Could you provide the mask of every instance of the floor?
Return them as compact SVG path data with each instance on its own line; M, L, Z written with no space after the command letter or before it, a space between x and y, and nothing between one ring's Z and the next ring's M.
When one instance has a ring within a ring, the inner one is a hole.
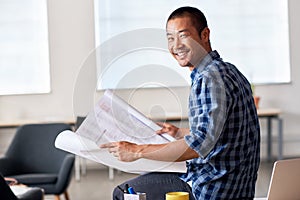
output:
M115 186L124 181L131 178L135 177L136 175L124 173L125 172L115 172L114 179L109 181L108 174L108 169L104 169L103 167L98 167L101 169L89 169L86 175L82 176L80 181L76 181L73 175L72 179L68 190L70 198L70 200L110 200L112 191ZM260 166L258 179L256 189L256 197L263 197L267 195L267 192L271 175L273 163L262 162ZM45 200L54 200L54 196L47 195ZM66 200L62 195L60 200Z

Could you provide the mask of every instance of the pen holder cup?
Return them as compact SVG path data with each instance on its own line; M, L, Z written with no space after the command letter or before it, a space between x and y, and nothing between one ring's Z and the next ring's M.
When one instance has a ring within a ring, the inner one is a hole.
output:
M146 200L146 193L138 193L136 194L124 194L124 200Z

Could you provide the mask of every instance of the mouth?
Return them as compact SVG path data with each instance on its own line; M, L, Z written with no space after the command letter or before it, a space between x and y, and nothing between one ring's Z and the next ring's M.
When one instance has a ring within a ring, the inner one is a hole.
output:
M174 56L175 54L176 58L180 59L181 60L186 58L189 52L189 50L185 50L183 51L174 51L173 54Z

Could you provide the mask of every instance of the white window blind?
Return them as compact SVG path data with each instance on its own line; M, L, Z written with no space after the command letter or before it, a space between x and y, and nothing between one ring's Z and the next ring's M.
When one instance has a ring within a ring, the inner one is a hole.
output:
M0 95L17 94L46 93L50 91L49 53L48 46L48 34L47 11L47 4L46 0L1 0L0 3L0 82Z
M96 47L100 47L100 60L108 56L112 56L109 66L104 72L98 72L106 75L101 78L102 83L98 84L100 89L112 87L118 88L127 87L137 87L139 83L123 84L117 84L127 77L133 78L134 76L127 75L135 70L132 68L140 69L143 67L142 71L147 70L147 65L154 65L159 68L158 63L176 70L180 68L177 63L172 60L174 58L167 57L167 51L163 51L166 55L161 54L157 55L153 52L145 51L141 51L142 47L128 50L128 52L121 55L115 52L118 47L113 42L110 51L110 55L104 54L102 46L106 46L107 42L132 31L132 35L139 32L133 31L146 28L156 28L164 30L167 18L172 11L181 6L193 6L199 8L206 15L211 33L211 38L212 48L218 51L223 59L237 66L246 76L251 82L259 84L280 83L285 83L290 82L289 40L288 25L288 0L267 0L263 1L255 0L189 0L185 1L175 0L168 0L136 1L126 0L122 1L112 0L94 0L95 4L95 13ZM149 77L159 77L159 70L153 70L149 67L148 73L142 73L137 77L143 80L149 80ZM131 37L132 41L119 41L119 48L135 42L135 38L138 40L139 35ZM177 70L176 74L181 73L188 82L189 80L189 74ZM168 80L172 86L178 86L177 78ZM145 34L145 40L151 40L151 36ZM165 38L165 48L167 50L167 44ZM103 65L99 68L103 69Z

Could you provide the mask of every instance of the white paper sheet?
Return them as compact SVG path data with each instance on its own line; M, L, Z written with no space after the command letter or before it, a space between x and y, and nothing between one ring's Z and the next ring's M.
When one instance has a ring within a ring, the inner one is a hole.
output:
M56 148L58 148L72 153L77 155L114 168L123 171L133 173L158 172L180 172L185 173L186 171L185 162L168 162L156 161L144 159L140 159L136 161L132 162L123 162L118 160L105 149L100 149L95 142L94 142L71 131L64 131L60 133L56 139L55 144Z
M123 162L118 160L109 153L107 149L100 149L99 146L105 143L117 141L127 141L139 144L157 144L166 143L175 139L170 136L164 137L155 133L160 127L110 91L106 91L101 99L95 106L94 110L90 112L84 121L76 132L66 131L60 133L56 139L55 145L56 147L80 156L94 161L123 171L135 173L154 172L180 172L185 173L186 169L185 162L166 162L142 159L132 162Z

